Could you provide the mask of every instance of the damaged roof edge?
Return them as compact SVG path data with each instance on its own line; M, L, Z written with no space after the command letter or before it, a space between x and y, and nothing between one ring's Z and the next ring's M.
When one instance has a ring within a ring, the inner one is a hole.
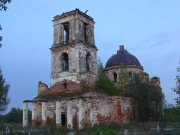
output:
M55 20L66 17L70 15L79 14L85 17L94 22L94 19L85 13L84 13L78 9L76 7L76 9L69 12L64 13L60 15L56 15L54 18L54 20Z

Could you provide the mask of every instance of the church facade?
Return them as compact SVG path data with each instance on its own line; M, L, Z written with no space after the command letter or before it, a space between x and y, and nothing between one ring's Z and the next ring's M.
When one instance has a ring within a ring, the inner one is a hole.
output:
M23 103L23 127L28 127L28 103L32 102L32 127L40 125L44 126L50 123L56 123L56 127L65 126L71 129L77 127L80 129L86 126L90 126L107 123L132 123L136 118L136 112L133 105L133 99L127 97L115 96L109 96L98 93L93 89L95 88L94 83L97 78L97 52L98 50L95 44L94 33L94 22L93 18L82 12L78 9L55 16L53 21L54 31L54 35L53 44L50 49L51 51L51 82L50 87L40 81L38 84L38 96L32 100L25 100ZM117 52L117 53L108 60L104 69L104 74L116 84L118 80L122 63L124 66L125 64L130 76L133 76L134 73L143 74L145 80L149 75L143 71L143 68L136 57L126 51L122 44ZM160 86L160 81L158 77L153 77L152 80L154 84ZM91 91L83 92L83 83L91 87Z

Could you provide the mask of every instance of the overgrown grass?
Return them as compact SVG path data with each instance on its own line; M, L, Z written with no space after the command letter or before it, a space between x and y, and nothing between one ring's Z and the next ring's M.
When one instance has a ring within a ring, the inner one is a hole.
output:
M57 130L55 126L51 126L51 134L54 135L66 135L68 131L69 132L75 132L76 134L77 135L117 135L121 132L124 132L125 129L128 129L129 132L135 132L133 131L140 132L146 132L150 131L151 128L156 128L158 123L159 122L148 122L144 123L139 123L123 124L117 124L113 123L106 125L102 125L96 126L98 125L91 127L86 127L80 130L77 129L71 130L64 127L61 127L58 129ZM159 125L161 128L165 126L163 123L160 123Z
M152 129L150 128L157 128L157 126L158 122L148 122L144 123L140 123L122 124L117 124L113 123L104 125L96 125L92 127L86 127L80 130L76 129L69 129L65 127L56 128L55 122L47 127L43 127L36 128L38 129L33 132L32 131L32 135L42 134L45 135L69 135L66 133L74 132L75 134L76 135L120 135L125 131L123 130L128 129L129 132L133 133L134 131L139 132L148 132ZM179 123L177 126L177 123L171 123L171 125L167 124L166 126L164 123L159 123L159 127L162 128L166 127L177 128L178 131L174 131L167 135L177 135L178 132L179 134ZM153 131L153 135L165 135L163 130L161 133L156 133L156 130L155 133ZM20 128L23 131L22 127ZM49 130L49 126L50 128L50 133ZM18 129L18 128L16 126L16 129ZM46 130L43 130L44 129Z
M67 132L74 131L65 127L62 127L56 128L56 125L54 124L49 125L50 127L50 134L53 135L67 135Z

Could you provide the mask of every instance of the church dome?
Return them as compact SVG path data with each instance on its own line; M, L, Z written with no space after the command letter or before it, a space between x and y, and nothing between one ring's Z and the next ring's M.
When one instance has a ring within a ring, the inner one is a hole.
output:
M114 55L109 58L106 64L105 68L107 68L121 65L136 66L142 69L142 67L140 63L136 57L125 50L123 45L122 45L118 48L120 49L116 52L118 53Z

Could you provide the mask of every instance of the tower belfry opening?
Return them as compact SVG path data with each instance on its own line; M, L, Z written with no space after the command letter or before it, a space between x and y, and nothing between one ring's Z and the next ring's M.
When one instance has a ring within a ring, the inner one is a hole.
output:
M85 22L83 27L84 29L84 40L86 44L88 40L87 33L87 28L88 24L86 23Z
M67 22L63 24L64 28L63 34L64 36L64 45L68 44L66 43L69 42L69 23Z

